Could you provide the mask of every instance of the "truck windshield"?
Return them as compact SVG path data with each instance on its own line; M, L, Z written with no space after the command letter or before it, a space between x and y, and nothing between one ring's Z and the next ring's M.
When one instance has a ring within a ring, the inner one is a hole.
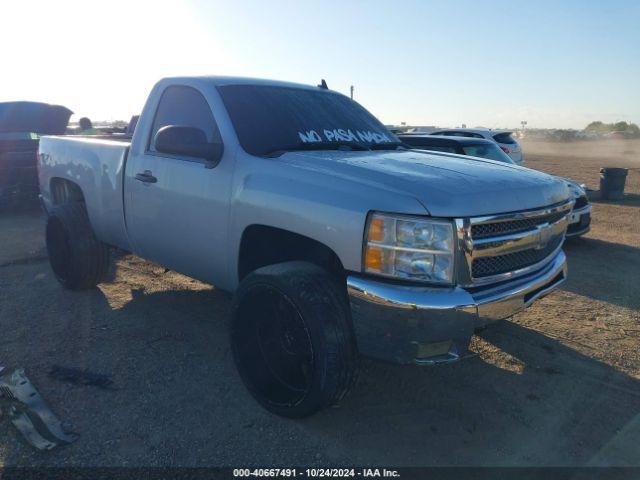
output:
M400 144L398 138L390 132L372 115L356 102L343 95L329 91L290 87L255 85L229 85L217 87L219 91L242 146L250 155L267 156L294 150L311 150L346 149L357 150L394 148Z

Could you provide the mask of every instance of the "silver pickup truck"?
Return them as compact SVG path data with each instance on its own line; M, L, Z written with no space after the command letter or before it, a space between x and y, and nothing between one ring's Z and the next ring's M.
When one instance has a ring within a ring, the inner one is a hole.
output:
M46 238L52 270L65 288L93 288L105 277L111 248L123 249L234 294L230 336L234 361L247 388L266 409L283 416L303 417L341 399L353 382L359 354L404 364L434 364L458 360L466 355L475 330L520 311L561 284L567 275L562 246L573 201L565 181L514 165L408 149L374 117L354 101L329 89L281 82L219 77L162 79L153 89L130 141L97 138L43 137L40 143L39 178L42 199L48 214Z

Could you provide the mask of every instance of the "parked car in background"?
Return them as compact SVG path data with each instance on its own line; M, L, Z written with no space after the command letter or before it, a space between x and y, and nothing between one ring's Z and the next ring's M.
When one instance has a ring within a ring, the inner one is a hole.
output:
M568 185L574 197L575 201L569 220L569 225L567 231L566 237L570 238L582 236L590 231L591 216L592 206L589 201L584 185L581 185L570 179L564 178Z
M39 134L64 134L72 111L62 106L51 105L35 102L27 102L21 101L0 103L0 207L14 201L37 198L38 189L37 170L36 172Z
M437 136L429 134L405 133L397 135L404 143L414 148L471 156L488 159L510 164L516 163L494 142L480 138L472 137Z
M495 142L505 154L507 154L518 166L524 162L520 144L512 136L513 131L503 130L477 129L457 128L452 128L450 129L437 129L429 133L432 135L465 137L486 139Z
M186 77L163 79L153 88L130 140L111 141L89 137L45 137L41 140L39 177L42 199L48 213L46 239L52 271L63 286L75 290L95 287L106 276L111 245L234 293L230 330L231 351L242 380L259 403L272 412L289 417L303 417L340 400L354 381L358 354L402 364L430 365L455 361L470 355L469 346L475 330L519 312L566 280L566 261L562 246L573 200L565 182L544 173L486 160L407 148L370 113L348 97L324 88L282 82L226 77Z
M405 144L414 148L438 152L452 153L493 160L510 164L517 164L497 146L495 142L475 137L445 136L438 136L430 134L405 133L397 135ZM591 214L592 207L583 186L570 179L558 177L565 181L571 191L575 201L570 218L566 237L577 237L585 234L590 230Z

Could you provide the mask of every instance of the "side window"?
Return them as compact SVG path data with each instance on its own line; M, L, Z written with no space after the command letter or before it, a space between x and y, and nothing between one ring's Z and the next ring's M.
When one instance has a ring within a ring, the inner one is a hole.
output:
M200 128L207 136L209 142L220 141L220 135L209 105L201 93L193 88L185 86L170 86L164 90L156 111L153 125L149 139L148 147L150 151L155 151L154 138L159 129L168 125L176 125Z
M494 135L493 137L496 142L504 144L514 144L516 143L509 132L504 132Z

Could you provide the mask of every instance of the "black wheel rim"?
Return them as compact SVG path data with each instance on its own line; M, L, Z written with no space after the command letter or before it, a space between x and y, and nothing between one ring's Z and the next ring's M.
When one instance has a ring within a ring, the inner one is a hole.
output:
M313 371L313 350L309 332L301 313L289 297L270 285L256 285L246 293L241 304L238 308L232 338L236 361L241 374L250 390L261 400L274 405L285 406L294 406L303 400L311 387Z
M57 278L64 282L68 279L71 265L71 250L66 232L61 222L57 218L53 217L49 219L46 230L46 240L49 259L53 271Z

